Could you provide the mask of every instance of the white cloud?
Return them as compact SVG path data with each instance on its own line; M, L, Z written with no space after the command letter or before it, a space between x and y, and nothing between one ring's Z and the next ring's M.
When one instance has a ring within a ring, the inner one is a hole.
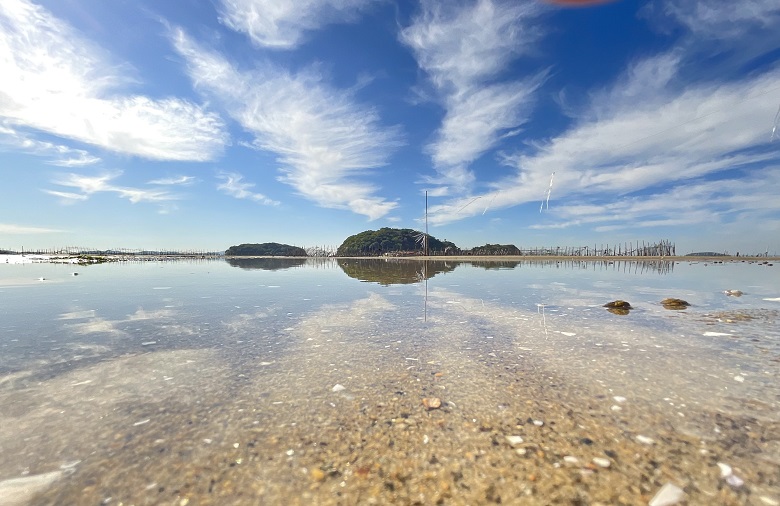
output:
M531 229L560 228L585 225L598 225L593 229L598 232L655 227L669 227L685 225L714 225L737 218L748 223L766 219L780 210L780 202L776 197L780 189L780 167L760 169L748 177L732 178L710 181L696 181L639 197L620 198L602 205L582 204L562 204L554 210L558 222L532 225Z
M4 126L0 123L0 144L11 149L49 158L48 164L64 167L73 167L91 165L100 162L100 158L96 157L84 150L71 148L64 145L35 139L16 130L8 126Z
M276 153L282 166L280 180L292 186L302 195L323 207L345 209L374 219L384 216L398 205L374 194L377 188L356 179L385 164L390 152L401 143L397 128L383 128L376 110L357 104L349 93L333 89L325 84L319 75L307 71L296 75L268 67L249 72L239 71L221 56L200 47L179 30L173 36L175 47L187 60L191 78L199 89L213 95L224 104L230 115L255 137L253 147Z
M25 0L4 0L0 5L0 87L0 116L11 125L21 126L97 146L106 150L158 160L209 160L219 153L226 141L223 124L218 116L193 103L175 98L155 99L140 95L122 95L121 86L126 83L121 71L105 57L96 46L44 9Z
M699 181L703 177L729 170L759 171L777 162L780 155L767 143L776 107L767 108L766 103L780 78L780 69L753 75L740 81L682 86L675 82L678 56L673 52L650 58L630 67L614 86L595 95L590 106L570 128L551 140L537 143L525 151L505 157L505 163L517 169L514 175L492 184L490 192L451 200L430 209L432 223L448 223L481 213L481 206L465 205L474 197L492 200L491 210L544 200L552 171L556 174L550 202L550 212L545 214L543 227L561 227L559 219L571 224L595 223L610 216L628 216L623 206L632 200L624 196L638 193L671 194ZM610 195L608 205L599 205L599 211L589 214L577 209L576 217L567 217L562 208L571 200L586 203L591 199L602 199ZM678 219L667 216L642 222L647 226L671 225ZM734 184L734 197L719 202L736 205L735 196L749 187ZM685 220L693 222L702 219L706 212L692 213ZM626 217L625 224L638 223ZM706 205L712 208L712 200Z
M224 181L216 187L217 189L230 196L240 199L248 199L266 205L279 205L280 202L270 199L260 193L256 193L250 190L255 187L254 183L243 182L243 176L237 173L221 173L216 176Z
M446 110L446 115L434 141L428 148L440 177L438 183L451 187L449 191L463 191L475 180L474 176L467 168L470 163L492 148L505 136L514 134L513 130L527 121L535 92L544 80L545 72L523 81L498 82L509 63L520 55L533 53L535 42L541 34L536 23L544 10L538 2L495 2L491 0L479 0L472 4L427 1L422 1L422 11L400 35L401 41L412 49L421 69L427 73Z
M121 198L126 198L133 204L144 202L164 203L173 200L179 199L179 197L165 190L127 187L114 185L112 181L120 176L122 172L107 172L99 175L90 176L71 173L54 180L53 184L77 189L80 193L66 192L51 190L43 190L47 193L61 198L63 203L72 203L79 200L85 200L95 193L104 192L115 193Z
M177 185L188 186L193 184L198 180L193 176L186 176L182 175L182 176L163 178L152 180L147 182L147 184L154 185Z
M668 0L663 4L664 12L688 28L691 32L710 37L728 39L742 36L746 31L753 29L765 29L780 24L780 4L775 0L710 0L705 2L696 0Z
M39 227L34 227L12 224L0 223L0 233L7 234L22 234L26 235L31 234L43 234L64 232L61 230Z
M290 49L300 44L305 32L310 32L328 24L354 21L362 10L372 4L376 4L378 0L220 0L221 22L233 30L247 34L254 44L263 47L282 49Z

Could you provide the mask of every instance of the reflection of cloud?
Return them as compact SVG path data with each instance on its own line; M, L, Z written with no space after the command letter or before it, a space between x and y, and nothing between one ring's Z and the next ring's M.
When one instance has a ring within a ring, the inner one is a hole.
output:
M63 320L81 319L94 318L95 316L95 310L85 310L79 311L66 312L59 315L58 319Z
M66 326L75 333L83 335L95 333L104 333L116 335L125 335L127 333L115 327L119 321L113 321L95 317L95 318L87 322L71 324Z
M117 335L128 335L127 331L121 330L119 326L126 323L144 321L166 323L172 320L175 316L175 312L169 308L150 311L140 308L122 319L110 320L96 316L96 310L85 310L62 313L59 317L60 320L66 320L89 319L89 321L78 323L66 324L66 328L70 329L77 334L107 333ZM159 331L171 335L181 333L192 334L192 331L181 325L162 325Z

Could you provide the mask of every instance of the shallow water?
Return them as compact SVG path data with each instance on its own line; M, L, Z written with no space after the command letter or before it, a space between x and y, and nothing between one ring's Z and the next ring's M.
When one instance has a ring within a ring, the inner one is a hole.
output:
M568 447L571 441L652 438L651 451L667 457L685 445L710 459L697 462L692 456L657 478L637 463L610 466L610 474L578 465L568 486L585 501L622 502L601 489L624 489L625 503L645 503L665 481L679 484L695 503L706 497L747 504L770 504L779 499L780 422L780 269L754 263L490 262L257 259L236 261L120 263L88 266L33 264L0 266L0 504L126 503L147 504L228 502L254 504L257 498L290 503L434 502L490 502L492 493L550 503L566 453L593 452ZM558 420L557 432L540 434L531 451L547 453L539 462L520 461L501 436L529 430L523 420L537 417L546 431ZM509 484L502 472L451 470L467 459L479 470L479 456L497 459L488 468L533 474L533 481ZM745 485L733 488L719 479L715 460L737 464ZM602 304L617 299L627 300L635 308L625 315L609 313ZM659 302L668 296L684 299L692 305L683 311L666 310ZM419 404L421 398L442 398L442 409L428 411ZM538 479L549 464L549 489ZM469 480L470 485L454 495L450 488ZM403 467L421 470L402 480ZM564 433L564 420L582 414ZM580 482L589 473L598 475L590 485ZM725 295L729 288L743 291L739 298ZM615 461L624 447L605 453ZM626 455L641 455L636 448L625 446ZM512 451L492 456L493 446ZM555 500L572 502L573 494Z

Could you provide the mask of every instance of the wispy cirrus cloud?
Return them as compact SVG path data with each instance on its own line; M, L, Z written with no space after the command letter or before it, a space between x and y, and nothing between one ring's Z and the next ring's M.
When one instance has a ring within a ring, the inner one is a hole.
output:
M376 4L379 0L220 0L219 4L221 16L220 21L233 30L244 33L258 46L277 49L291 49L302 43L305 34L328 24L350 22L358 18L360 13L372 4Z
M194 184L198 180L193 176L188 176L183 175L179 176L157 179L148 181L147 184L154 185L165 185L163 186L171 185L188 186Z
M77 167L91 165L98 163L101 159L84 150L72 148L64 145L35 139L7 125L0 124L0 146L4 146L11 149L43 157L49 158L48 164L63 167Z
M747 177L728 178L711 181L699 180L647 195L620 198L602 205L565 203L556 208L556 217L559 221L552 223L531 225L531 229L566 228L573 226L594 225L594 231L601 232L641 228L718 224L738 219L744 221L765 220L780 212L780 202L776 197L780 188L780 166L773 166Z
M776 176L769 177L780 159L777 151L767 144L769 130L776 108L766 108L766 98L779 89L780 69L774 69L731 82L688 84L679 82L679 65L684 59L677 49L636 62L611 86L593 94L591 102L569 128L550 140L532 144L527 151L507 156L503 161L516 169L515 174L491 185L492 191L468 197L492 202L493 209L543 200L552 171L556 174L550 211L535 228L563 228L574 225L592 225L603 222L595 231L606 231L631 226L667 226L718 219L738 208L739 197L743 192L767 196L765 192L757 192L760 179L765 178L768 191L780 191ZM690 187L702 189L701 180L726 171L738 171L755 176L754 188L735 179L726 184L730 191L728 198L711 198L702 193L702 206L687 210L681 200ZM452 200L431 209L431 223L447 223L483 212L481 206L469 205L466 197ZM646 204L652 207L654 202L670 206L667 213L635 215ZM565 207L570 201L578 202L577 207ZM752 205L757 201L750 199L741 203ZM604 195L612 196L605 203Z
M217 186L218 190L228 195L238 199L248 199L266 205L278 205L281 203L269 198L262 194L252 191L256 185L254 183L244 182L241 174L233 172L221 172L216 177L224 181Z
M701 2L689 0L667 0L660 5L665 15L671 17L697 35L710 38L729 39L743 36L747 30L774 28L780 24L780 4L774 0L742 0L738 2L730 0L714 0L707 2Z
M537 2L499 2L491 0L479 0L473 4L440 2L424 0L420 14L400 34L400 40L412 50L421 69L426 72L446 111L442 125L428 149L439 177L429 178L430 183L448 187L448 191L459 192L465 190L475 179L467 166L496 145L505 136L514 134L516 129L528 120L536 92L546 77L545 71L521 80L501 81L502 74L510 62L524 54L532 54L541 33L537 23L544 10Z
M122 87L128 83L120 69L94 44L45 9L26 0L4 0L0 5L0 87L0 117L10 124L86 143L114 152L159 160L209 160L221 151L226 141L223 123L218 116L191 102L175 98L153 99L146 96L122 93Z
M40 227L36 227L4 223L0 223L0 233L5 234L17 234L22 235L41 234L58 233L63 232L62 230Z
M64 175L52 181L53 184L70 188L75 188L79 193L45 189L44 192L60 198L62 203L66 204L86 200L94 194L102 192L115 193L121 198L125 198L134 204L143 202L158 203L162 204L171 201L180 199L180 197L166 190L152 189L146 189L114 185L113 181L123 174L119 171L114 172L107 172L97 175L83 175L72 173Z
M323 207L349 210L374 220L385 215L398 205L377 195L375 186L357 179L386 164L389 154L401 144L399 129L383 127L375 110L357 103L349 92L333 89L311 70L293 74L268 66L250 71L240 71L220 55L195 43L181 30L175 30L172 35L174 45L187 62L189 73L196 87L222 103L233 118L254 136L253 147L276 154L282 166L279 180L292 186L298 193Z

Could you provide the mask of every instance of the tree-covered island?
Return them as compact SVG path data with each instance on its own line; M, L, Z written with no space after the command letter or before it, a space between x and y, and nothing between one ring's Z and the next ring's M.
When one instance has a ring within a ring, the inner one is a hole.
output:
M248 243L232 246L225 251L225 256L275 256L298 257L307 257L306 251L300 247L270 242L272 243L252 244Z
M440 240L434 237L412 229L398 229L385 227L375 231L369 230L350 236L339 246L336 255L340 257L363 256L380 256L385 255L394 256L421 255L425 254L425 243L427 239L428 253L432 255L457 254L461 251L454 243Z

